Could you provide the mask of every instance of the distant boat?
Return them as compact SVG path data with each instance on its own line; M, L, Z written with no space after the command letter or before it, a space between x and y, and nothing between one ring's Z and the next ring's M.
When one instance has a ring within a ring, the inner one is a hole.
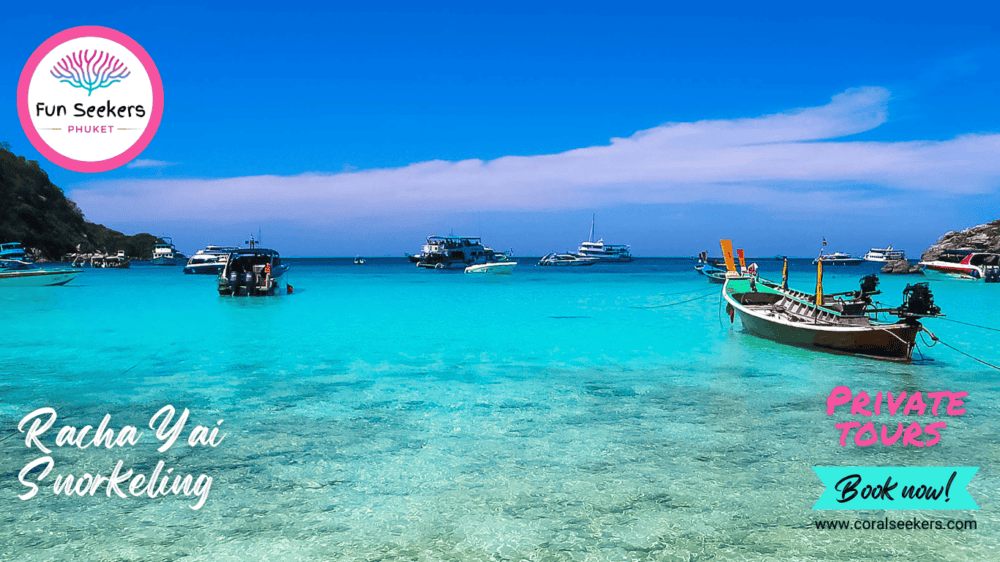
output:
M894 250L891 245L884 248L871 248L863 257L864 261L879 262L887 262L892 261L905 260L905 250Z
M417 267L435 269L465 268L472 265L508 261L507 255L484 246L480 237L448 236L432 236L428 237L416 262Z
M936 259L919 263L925 274L954 279L993 282L1000 282L1000 254L967 250L947 250Z
M515 261L507 261L505 262L499 262L480 264L470 266L465 269L465 274L483 274L506 275L510 275L517 264Z
M124 250L118 250L116 255L98 255L91 258L90 262L92 267L99 268L113 268L126 269L130 268L130 261L126 255Z
M237 247L227 247L210 245L205 248L197 251L188 261L183 271L186 274L208 274L217 275L223 270L231 252L238 249Z
M726 279L726 270L713 263L705 263L694 266L694 269L704 276L708 278L709 282L714 283L724 283Z
M13 242L0 244L0 260L14 260L24 262L31 262L32 260L28 258L26 253L21 243Z
M864 261L862 258L852 257L851 254L839 252L829 254L825 254L825 247L828 245L826 239L824 238L819 256L811 262L816 265L821 259L825 265L842 266L852 266L861 265Z
M162 237L163 242L155 243L152 255L152 265L156 265L173 266L178 264L178 260L181 255L175 248L170 237Z
M357 265L365 264L365 260L361 257L359 256L355 258L353 262L356 266Z
M864 261L862 258L852 257L851 254L836 252L838 253L824 254L822 251L819 256L812 262L815 266L821 259L825 265L842 266L854 266L861 265Z
M579 255L570 253L551 253L541 258L537 265L542 266L589 266L598 263L599 259L595 257L583 257Z
M219 295L228 296L265 296L279 294L284 284L287 292L287 285L285 278L289 266L281 263L280 257L276 251L268 249L253 248L251 249L236 249L229 254L225 267L219 275L217 282Z
M30 287L63 285L69 282L83 271L77 268L41 268L31 262L9 259L0 259L0 287Z
M604 262L632 262L633 258L629 251L630 245L619 245L605 244L602 238L595 242L594 240L595 232L595 215L592 219L592 225L588 241L581 243L576 254L584 258L595 258L599 261Z

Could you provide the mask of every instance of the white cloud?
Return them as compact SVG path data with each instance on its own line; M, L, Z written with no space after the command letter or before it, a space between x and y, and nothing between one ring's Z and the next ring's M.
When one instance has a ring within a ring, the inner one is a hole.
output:
M873 129L887 120L888 90L868 86L837 94L827 105L752 118L671 123L638 132L627 138L612 138L609 145L587 147L549 155L502 157L494 160L428 161L397 168L279 176L255 176L217 179L159 179L98 182L70 194L95 221L127 207L133 220L220 220L262 216L318 223L352 217L414 213L427 211L552 210L633 204L684 202L726 202L792 209L835 204L848 188L854 198L877 204L885 197L882 188L948 195L996 191L1000 177L1000 135L968 135L945 141L865 142L837 139Z
M161 168L176 165L176 163L149 159L138 159L127 164L127 168Z

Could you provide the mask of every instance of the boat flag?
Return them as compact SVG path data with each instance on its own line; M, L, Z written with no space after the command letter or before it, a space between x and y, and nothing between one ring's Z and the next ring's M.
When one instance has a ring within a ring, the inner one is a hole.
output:
M788 260L786 256L783 261L782 288L786 290L788 289Z
M727 270L730 272L736 272L736 268L733 256L732 241L727 239L722 239L720 242L721 247Z
M738 249L737 252L740 268L740 273L745 275L746 271L745 257L743 249Z
M827 242L824 236L822 244L824 247L827 246Z
M822 306L823 288L822 283L823 275L823 271L822 258L817 260L817 274L816 297L816 302L817 306Z

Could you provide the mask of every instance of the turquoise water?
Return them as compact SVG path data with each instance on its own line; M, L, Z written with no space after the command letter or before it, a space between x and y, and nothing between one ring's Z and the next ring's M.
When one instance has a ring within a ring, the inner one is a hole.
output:
M138 265L129 270L89 270L66 286L0 292L4 347L0 362L0 560L783 560L996 559L1000 550L996 424L1000 391L995 371L942 346L919 349L927 360L901 364L799 350L742 334L721 309L718 289L693 272L691 260L667 259L576 269L539 268L524 260L508 279L419 270L400 259L372 259L360 267L347 260L291 260L292 295L259 299L218 297L212 277L184 275L176 269ZM823 488L810 466L980 466L969 488L981 511L811 511ZM825 398L838 384L865 391L967 391L967 415L949 418L940 443L930 448L840 446L834 420L825 413ZM213 477L206 503L194 512L194 497L55 496L51 482L57 474L110 473L117 462L149 476L159 460L176 473ZM1000 327L1000 286L934 280L935 300L952 319ZM53 449L54 468L34 498L22 502L18 471L43 453L27 448L16 424L30 411L53 407L60 418L41 441ZM189 447L184 439L160 454L148 420L166 404L192 411L188 426L220 427L225 437L217 447ZM111 449L53 447L55 431L65 425L97 425L107 413L115 430L128 423L144 432L137 446ZM818 519L976 520L976 531L827 531L814 528ZM927 326L945 342L992 363L1000 360L1000 333L929 319ZM827 271L825 291L851 290L873 266ZM884 302L898 305L904 285L920 278L881 276ZM810 290L815 281L811 264L794 264L791 285ZM762 262L762 275L780 279L779 262Z

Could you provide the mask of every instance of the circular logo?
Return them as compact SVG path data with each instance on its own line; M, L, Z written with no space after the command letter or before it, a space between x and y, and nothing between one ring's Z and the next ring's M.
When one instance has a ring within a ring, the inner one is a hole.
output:
M19 120L31 143L42 155L61 167L80 172L102 172L122 166L140 154L153 138L161 120L163 108L163 89L159 73L147 52L128 36L115 30L97 26L81 26L62 31L45 41L30 57L21 74L17 97Z

